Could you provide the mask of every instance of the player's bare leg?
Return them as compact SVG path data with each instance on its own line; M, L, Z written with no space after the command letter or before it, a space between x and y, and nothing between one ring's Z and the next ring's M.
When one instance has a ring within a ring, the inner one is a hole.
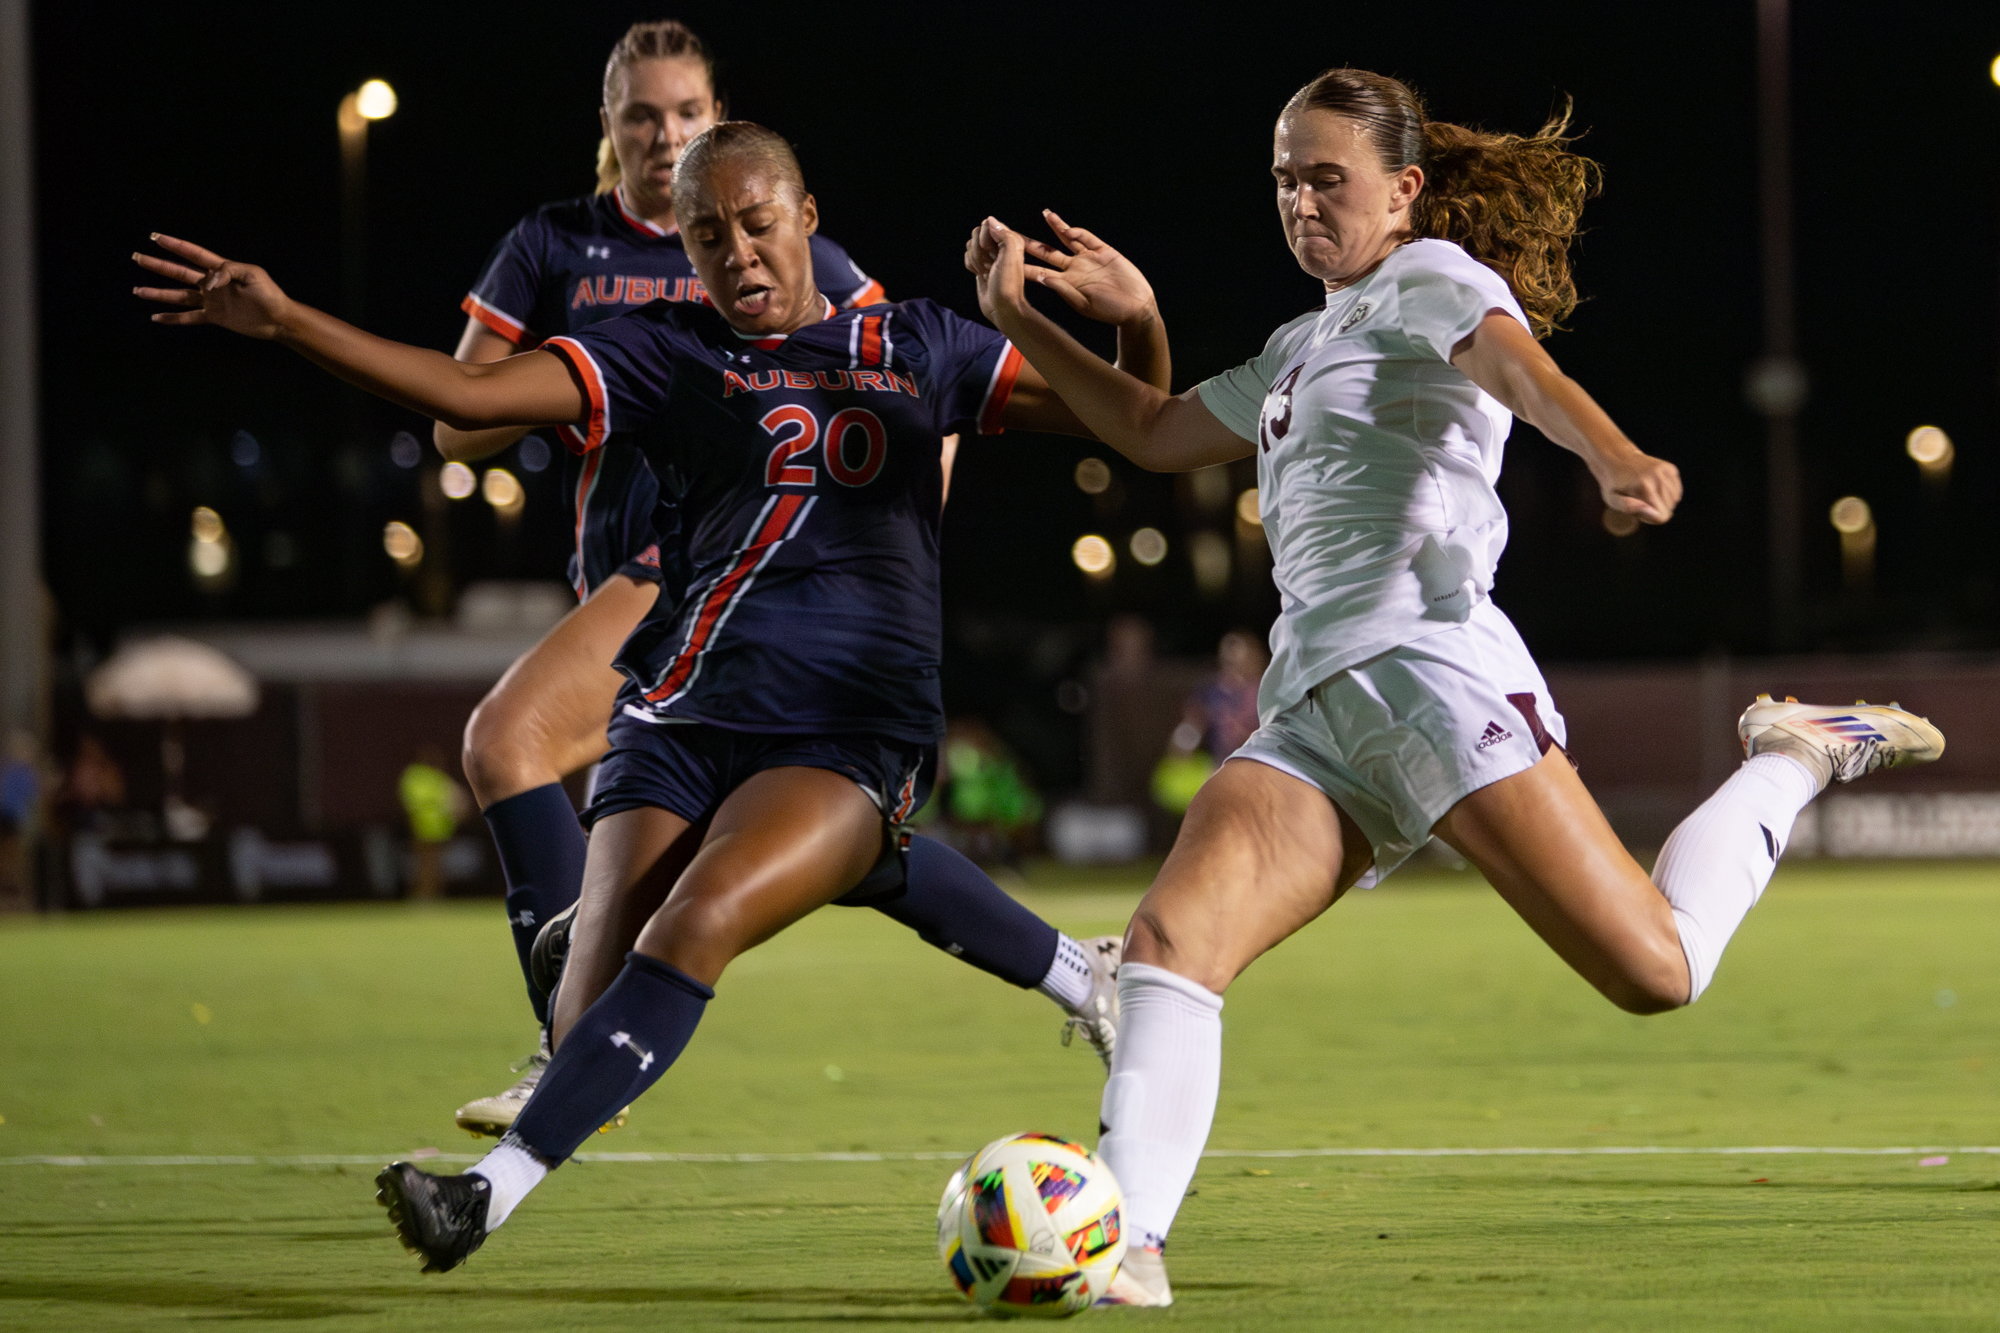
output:
M1466 858L1559 956L1617 1006L1633 1013L1659 1013L1689 1002L1689 974L1671 905L1622 844L1563 753L1552 748L1532 767L1475 791L1455 805L1435 827L1435 835Z
M1120 977L1121 1035L1104 1095L1099 1150L1124 1186L1128 1253L1103 1302L1156 1307L1173 1303L1161 1250L1207 1138L1220 1085L1221 993L1255 959L1324 912L1368 869L1373 853L1353 821L1317 788L1267 765L1246 758L1228 760L1194 798L1170 856L1130 923Z
M577 1003L614 941L612 930L594 926L599 898L588 900L579 914L577 971L566 973L558 998L558 1049L532 1102L494 1151L460 1176L434 1177L406 1163L394 1163L377 1176L379 1195L406 1246L426 1257L426 1271L444 1271L464 1261L555 1165L568 1158L602 1121L655 1082L686 1046L722 972L734 957L857 886L883 853L882 813L854 782L840 774L814 768L784 767L760 771L724 799L693 858L646 924L614 980L580 1013ZM604 922L622 921L653 896L657 861L682 843L686 822L645 817L658 812L626 811L599 821L603 844L593 845L591 884L606 886Z
M493 835L507 879L509 922L538 1020L547 1018L547 997L536 984L529 953L540 927L571 906L582 875L586 843L560 779L598 759L606 750L605 729L622 677L609 665L621 645L654 602L657 585L620 575L609 578L514 664L474 710L464 733L463 768ZM549 1056L546 1038L517 1068L523 1075L507 1089L460 1106L454 1122L475 1135L504 1133L535 1087Z

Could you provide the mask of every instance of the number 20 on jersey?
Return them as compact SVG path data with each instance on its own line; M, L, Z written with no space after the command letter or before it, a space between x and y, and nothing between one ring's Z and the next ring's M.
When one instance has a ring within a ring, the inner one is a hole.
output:
M759 423L775 440L764 471L766 486L816 486L818 468L797 461L824 441L821 456L827 474L839 485L860 488L877 477L886 459L887 433L878 416L863 407L847 407L838 412L823 426L811 411L796 404L777 407L766 414Z

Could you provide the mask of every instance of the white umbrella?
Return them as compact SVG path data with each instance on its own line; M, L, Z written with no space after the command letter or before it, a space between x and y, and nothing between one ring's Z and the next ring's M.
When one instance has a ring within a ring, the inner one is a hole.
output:
M184 637L164 636L127 644L91 673L85 688L90 710L99 717L145 719L230 718L247 716L257 709L260 691L254 678L232 659L211 646Z

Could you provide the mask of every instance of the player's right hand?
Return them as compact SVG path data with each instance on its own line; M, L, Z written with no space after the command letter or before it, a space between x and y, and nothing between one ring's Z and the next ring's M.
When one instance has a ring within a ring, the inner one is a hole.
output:
M257 266L233 262L190 242L154 232L150 239L186 263L135 252L132 259L148 271L188 285L176 288L134 287L134 295L174 309L152 314L152 322L179 325L211 324L258 339L275 339L291 302L265 271Z
M990 216L974 230L967 247L966 266L977 278L978 299L982 313L1004 331L1012 320L1028 312L1025 290L1025 238Z

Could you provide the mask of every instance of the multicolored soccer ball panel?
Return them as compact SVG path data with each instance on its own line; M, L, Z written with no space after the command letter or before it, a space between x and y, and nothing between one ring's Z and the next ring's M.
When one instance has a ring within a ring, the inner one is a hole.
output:
M1009 1314L1066 1317L1089 1309L1107 1288L1127 1248L1121 1225L1122 1194L1108 1167L1088 1148L1057 1136L1029 1132L998 1140L968 1158L948 1180L938 1213L939 1254L960 1293L982 1307Z

